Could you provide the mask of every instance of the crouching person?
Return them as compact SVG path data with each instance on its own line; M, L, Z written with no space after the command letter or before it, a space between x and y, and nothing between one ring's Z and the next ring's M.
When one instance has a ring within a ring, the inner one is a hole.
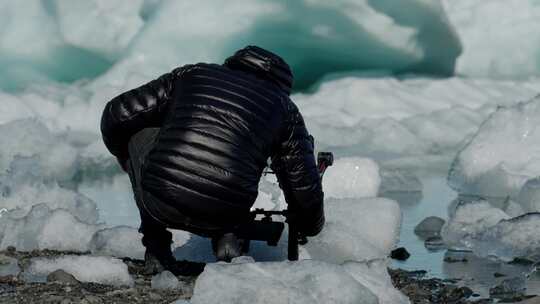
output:
M297 214L296 222L300 233L306 236L316 236L324 226L323 195L313 149L313 143L298 109L289 98L294 77L287 63L280 57L259 47L250 46L238 51L221 65L201 63L180 67L144 85L113 98L105 107L101 122L101 129L104 143L130 177L141 220L142 243L146 248L145 260L147 269L154 272L166 269L176 274L182 274L203 269L187 269L176 262L171 251L171 234L166 228L185 230L211 239L217 260L227 261L242 254L242 242L234 233L236 227L250 220L249 212L258 194L258 184L269 157L290 208Z

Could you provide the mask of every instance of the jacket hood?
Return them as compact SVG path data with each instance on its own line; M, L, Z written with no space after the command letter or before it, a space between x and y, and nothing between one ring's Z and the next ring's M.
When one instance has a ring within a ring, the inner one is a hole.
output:
M290 95L293 83L293 75L290 67L281 57L265 49L255 46L248 46L238 51L233 55L225 60L224 65L232 69L242 70L253 73L270 80L277 84L280 88Z

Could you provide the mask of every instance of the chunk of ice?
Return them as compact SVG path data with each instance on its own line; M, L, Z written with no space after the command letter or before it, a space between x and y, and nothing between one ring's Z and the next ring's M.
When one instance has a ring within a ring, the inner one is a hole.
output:
M103 225L83 223L67 211L63 209L50 210L46 204L39 204L34 206L26 215L22 216L15 210L3 213L0 223L0 249L5 249L9 246L14 246L20 250L46 249L69 250L84 252L88 250L88 246L93 234L98 230L104 228Z
M144 23L138 15L144 0L130 0L118 1L96 0L91 1L79 0L67 1L55 0L54 4L61 35L64 41L72 45L99 53L112 59L119 57L142 27Z
M509 261L516 257L524 257L536 260L540 260L540 238L538 234L540 227L540 213L530 213L521 216L509 219L505 219L490 227L477 236L472 244L472 248L477 255L482 256L491 256L505 261Z
M215 303L302 303L379 303L377 296L365 286L356 280L341 266L318 261L307 260L296 262L278 262L231 264L208 264L203 272L197 279L191 303L195 304L200 303L208 304Z
M152 277L151 282L151 288L155 289L168 290L172 290L177 289L180 287L180 283L176 276L169 271L164 271Z
M389 260L376 260L366 263L362 263L350 261L343 264L343 268L360 283L372 291L379 299L379 304L406 304L410 303L407 297L399 291L393 287L393 284L390 276L388 272Z
M127 257L135 259L144 259L145 248L142 244L142 235L135 228L124 226L115 226L117 227L103 229L94 233L89 244L89 250L95 254L105 255L118 257L120 258Z
M532 75L539 75L540 71L537 59L540 43L540 37L529 37L531 32L540 31L540 9L535 0L510 0L503 2L496 0L443 0L450 20L455 27L461 39L465 51L457 61L456 73L477 77L506 78L525 78Z
M310 258L335 263L342 263L349 260L362 261L382 258L386 258L397 242L401 223L401 211L399 205L394 201L383 198L372 198L368 199L332 199L325 202L326 225L320 234L309 239L308 243L303 246L308 253Z
M332 167L329 167L323 179L323 187L326 198L352 198L373 197L377 196L381 180L379 173L379 167L376 162L367 158L350 157L346 158L337 159Z
M493 207L488 201L481 199L475 201L469 202L464 201L459 203L447 222L442 229L441 234L446 244L456 249L464 248L465 249L471 249L474 245L475 240L490 227L494 226L502 220L511 218L505 212L498 208Z
M58 269L62 269L71 274L78 280L84 282L91 282L119 286L134 286L134 281L128 272L127 265L118 259L109 257L86 256L66 255L55 259L41 258L33 258L27 270L28 273L35 276L45 276Z
M517 200L525 212L540 212L540 177L536 177L531 179L527 180L519 192Z
M476 134L462 151L456 157L449 172L449 185L460 193L487 196L496 196L516 198L520 190L527 180L534 177L540 176L540 158L536 155L540 148L540 131L537 127L540 122L540 96L527 102L522 102L510 107L501 107L488 118L480 127Z

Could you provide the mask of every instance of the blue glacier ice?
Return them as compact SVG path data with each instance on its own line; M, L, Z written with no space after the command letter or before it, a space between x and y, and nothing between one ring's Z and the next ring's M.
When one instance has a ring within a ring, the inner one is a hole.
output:
M398 7L391 1L328 1L240 0L228 1L210 0L203 3L195 1L94 1L30 0L25 2L5 1L0 2L0 64L4 67L0 73L0 89L20 89L31 83L52 80L68 82L83 78L92 79L106 72L101 78L102 82L121 79L127 74L142 74L145 79L167 71L177 65L200 61L221 61L235 50L249 44L257 44L279 53L292 65L297 75L296 88L306 88L322 76L330 72L372 69L394 72L417 72L449 75L453 73L455 62L461 51L461 44L439 1L405 0Z

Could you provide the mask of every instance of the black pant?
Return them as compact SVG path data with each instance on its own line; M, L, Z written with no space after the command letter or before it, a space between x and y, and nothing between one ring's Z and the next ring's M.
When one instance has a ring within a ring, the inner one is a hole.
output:
M154 250L170 250L170 246L172 239L172 234L166 229L168 225L164 222L151 215L145 206L143 199L143 191L141 185L141 176L142 170L146 157L154 146L157 135L160 128L147 128L135 134L129 141L128 149L130 158L128 164L128 171L133 190L136 203L140 213L141 221L139 232L143 234L142 242L145 247Z
M179 210L156 198L142 189L141 182L142 169L149 153L155 145L160 128L146 128L135 134L129 141L128 149L130 158L128 162L128 170L134 193L135 200L141 216L141 225L138 231L143 234L142 244L147 248L162 250L166 249L170 250L170 246L172 235L166 228L178 229L188 231L204 237L216 237L228 232L229 228L224 227L206 222L200 219L195 219L187 216ZM150 209L160 212L150 212Z

